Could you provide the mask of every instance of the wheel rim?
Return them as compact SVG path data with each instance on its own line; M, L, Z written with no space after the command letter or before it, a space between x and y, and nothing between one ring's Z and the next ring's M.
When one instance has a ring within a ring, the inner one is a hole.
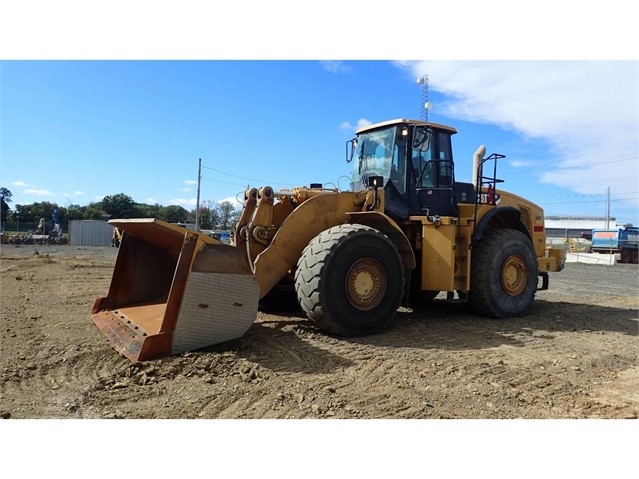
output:
M372 258L363 258L358 260L352 265L347 274L345 286L347 299L354 307L360 310L365 311L373 309L382 301L386 287L386 277L385 272L381 264L376 260Z
M520 256L512 255L507 257L502 266L501 273L501 284L504 291L511 296L516 296L520 294L524 291L527 281L527 271L523 260Z

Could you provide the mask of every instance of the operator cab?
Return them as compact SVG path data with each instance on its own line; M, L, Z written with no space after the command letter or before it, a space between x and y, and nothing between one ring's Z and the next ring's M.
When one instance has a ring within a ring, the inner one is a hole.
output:
M434 123L416 120L398 119L371 125L357 130L355 139L351 140L352 148L348 160L353 162L351 182L351 191L357 191L365 188L369 177L378 176L384 177L385 205L385 212L395 220L403 220L414 215L437 216L458 216L457 199L455 193L454 165L452 155L451 136L457 132L454 128Z

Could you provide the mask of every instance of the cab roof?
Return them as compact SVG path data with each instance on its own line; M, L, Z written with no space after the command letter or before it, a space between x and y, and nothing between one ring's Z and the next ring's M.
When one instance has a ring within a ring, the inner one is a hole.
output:
M395 119L372 124L358 129L355 134L358 134L377 129L383 127L394 125L398 125L402 124L422 126L430 126L435 129L445 130L453 134L457 133L456 129L452 127L441 124L431 122L427 122L422 120L406 119Z

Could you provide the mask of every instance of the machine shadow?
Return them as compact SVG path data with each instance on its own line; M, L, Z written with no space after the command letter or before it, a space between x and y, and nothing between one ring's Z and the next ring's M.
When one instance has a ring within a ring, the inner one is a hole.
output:
M615 333L635 336L639 335L638 310L628 308L619 308L562 302L535 301L528 315L518 318L497 319L480 316L469 313L465 304L453 304L435 300L431 304L417 307L411 312L399 313L389 328L373 336L344 339L350 342L400 348L460 350L492 348L504 345L519 347L524 345L531 338L553 340L554 333L567 332L588 332L596 334L606 334Z
M352 366L354 362L344 357L330 352L316 346L304 336L310 333L321 334L302 313L289 312L290 316L281 316L286 320L274 321L265 321L254 323L244 336L232 341L202 349L201 352L211 352L234 351L240 357L259 364L263 367L274 372L290 372L310 374L327 373Z
M457 351L493 348L501 346L522 347L532 339L553 340L557 332L576 332L596 334L619 334L639 336L637 309L618 308L562 302L536 301L528 315L520 318L498 319L484 317L469 313L465 304L452 304L438 299L428 304L416 307L411 311L399 312L389 327L373 335L358 337L337 337L322 332L300 311L283 312L255 323L244 336L238 339L199 350L203 352L235 351L240 357L257 363L273 372L328 373L355 365L353 361L337 353L333 353L315 345L319 341L342 342L345 349L350 344L397 348Z

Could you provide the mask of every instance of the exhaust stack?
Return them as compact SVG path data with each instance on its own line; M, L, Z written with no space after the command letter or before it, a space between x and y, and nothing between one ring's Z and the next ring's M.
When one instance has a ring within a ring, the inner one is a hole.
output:
M478 186L478 168L485 155L486 151L485 145L480 145L476 151L473 156L472 184L476 187Z

